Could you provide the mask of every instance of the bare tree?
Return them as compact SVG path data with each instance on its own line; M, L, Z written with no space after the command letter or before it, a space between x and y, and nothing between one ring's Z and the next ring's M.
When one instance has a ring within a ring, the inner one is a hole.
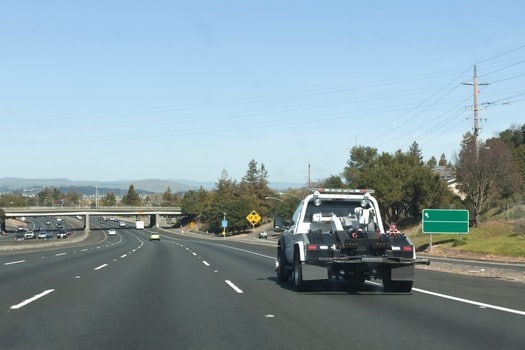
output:
M500 198L507 198L513 195L514 192L519 191L520 185L520 179L519 170L516 163L513 158L511 150L500 139L491 139L485 144L481 143L477 148L474 139L467 136L464 139L456 166L456 178L458 182L458 188L465 196L465 202L474 212L476 224L480 224L480 214L484 212L492 202Z

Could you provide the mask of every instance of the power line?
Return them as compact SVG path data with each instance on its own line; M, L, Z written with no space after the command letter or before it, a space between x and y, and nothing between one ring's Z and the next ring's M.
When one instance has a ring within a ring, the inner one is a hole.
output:
M514 52L519 50L525 48L525 44L510 50L506 51L502 53L477 62L476 65L479 65L486 62L502 56L507 55Z

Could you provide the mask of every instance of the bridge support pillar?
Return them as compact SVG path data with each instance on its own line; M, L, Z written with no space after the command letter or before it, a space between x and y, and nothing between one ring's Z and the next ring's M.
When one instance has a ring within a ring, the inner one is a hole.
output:
M155 213L157 214L151 214L150 217L150 227L160 228L160 217L159 213Z
M90 220L89 213L86 213L85 218L84 227L84 231L85 233L89 233L90 232L90 228L89 224Z

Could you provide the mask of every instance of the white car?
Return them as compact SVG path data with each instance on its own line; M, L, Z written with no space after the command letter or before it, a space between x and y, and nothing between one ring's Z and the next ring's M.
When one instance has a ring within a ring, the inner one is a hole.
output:
M36 237L35 233L32 231L28 231L24 233L24 239L35 239Z
M126 225L126 223L122 221L120 221L119 224L120 227L125 227Z
M109 229L108 231L108 235L116 235L116 230L114 229Z

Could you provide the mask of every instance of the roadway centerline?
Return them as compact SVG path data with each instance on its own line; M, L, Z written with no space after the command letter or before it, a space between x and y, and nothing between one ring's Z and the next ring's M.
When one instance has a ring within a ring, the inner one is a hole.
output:
M34 296L21 302L21 303L14 305L11 306L10 309L14 309L13 310L21 308L45 296L46 295L55 291L54 289L48 289L50 290L46 290L41 293Z

